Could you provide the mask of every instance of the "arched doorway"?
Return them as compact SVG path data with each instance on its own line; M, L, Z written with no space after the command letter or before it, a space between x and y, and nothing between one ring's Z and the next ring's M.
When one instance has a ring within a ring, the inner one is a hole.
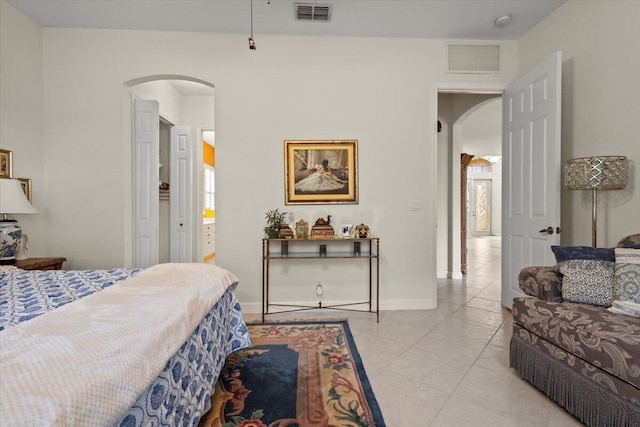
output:
M130 230L132 266L144 267L161 262L198 262L202 260L205 237L203 233L204 191L203 132L214 131L214 84L193 77L176 75L153 75L125 81L128 94L128 103L131 113L132 151Z
M444 92L440 91L438 97L438 119L442 124L442 130L438 135L438 181L444 184L438 186L437 231L438 250L437 261L437 273L439 278L462 279L462 268L462 214L466 198L462 188L461 171L461 154L465 152L472 154L479 154L475 144L465 145L469 141L481 140L483 138L473 138L465 129L465 124L472 122L475 114L490 106L494 108L501 105L501 93L480 93ZM501 113L496 113L493 119L498 128L497 134L500 135ZM496 145L501 147L501 136L497 136Z

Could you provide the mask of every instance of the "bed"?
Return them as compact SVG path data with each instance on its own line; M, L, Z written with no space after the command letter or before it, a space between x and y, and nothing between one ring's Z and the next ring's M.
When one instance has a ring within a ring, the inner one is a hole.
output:
M184 426L195 425L210 406L210 395L226 358L232 352L250 345L250 338L234 293L238 278L226 270L206 264L161 264L145 269L128 269L65 271L25 271L12 267L0 267L0 422L1 426L54 425Z

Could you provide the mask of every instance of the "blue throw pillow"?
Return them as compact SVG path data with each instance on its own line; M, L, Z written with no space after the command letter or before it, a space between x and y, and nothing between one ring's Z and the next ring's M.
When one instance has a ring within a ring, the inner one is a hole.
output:
M604 261L615 262L615 254L614 249L606 248L596 248L584 246L569 246L565 247L559 246L550 246L556 258L557 264L571 260L585 260Z

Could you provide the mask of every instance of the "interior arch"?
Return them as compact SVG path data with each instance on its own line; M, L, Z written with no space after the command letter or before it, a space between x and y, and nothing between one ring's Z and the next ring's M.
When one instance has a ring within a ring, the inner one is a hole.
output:
M197 214L203 212L204 206L203 194L204 170L202 147L197 143L203 139L203 132L214 130L213 105L213 100L215 85L208 81L192 76L176 74L156 74L134 78L124 82L125 96L125 141L126 151L125 156L129 158L131 166L129 183L133 183L134 172L133 139L133 99L141 94L136 94L136 88L147 83L162 82L170 83L182 97L211 97L211 119L202 124L187 120L192 128L192 135L193 147L191 157L191 162L193 166L191 175L193 185L189 186L192 211L191 256L191 262L200 262L203 257L202 216ZM133 244L135 229L133 214L133 201L136 196L136 191L131 184L125 190L126 201L124 210L125 216L125 260L130 260L131 266L135 262L134 257ZM163 108L160 107L160 125L164 124L164 128L180 124L180 119L163 114ZM163 233L163 248L169 245L168 233ZM167 257L168 250L164 250L161 255L160 261ZM168 218L160 219L166 224Z

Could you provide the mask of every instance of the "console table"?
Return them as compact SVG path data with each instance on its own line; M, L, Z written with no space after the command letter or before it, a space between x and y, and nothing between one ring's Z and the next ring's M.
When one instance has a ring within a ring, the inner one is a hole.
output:
M266 238L262 239L262 322L265 322L265 315L274 314L269 312L269 306L290 307L297 307L292 309L279 311L279 313L322 308L343 309L343 310L376 312L376 322L379 322L379 261L380 239L376 237L365 238L301 239ZM369 295L368 301L351 302L343 304L331 305L323 305L321 301L316 305L295 305L271 302L269 297L270 281L269 267L271 262L281 262L299 260L317 260L321 262L338 259L359 260L368 261L369 265L368 283ZM350 308L346 307L368 304L368 310ZM374 274L375 272L375 299L376 303L375 310L373 308Z

